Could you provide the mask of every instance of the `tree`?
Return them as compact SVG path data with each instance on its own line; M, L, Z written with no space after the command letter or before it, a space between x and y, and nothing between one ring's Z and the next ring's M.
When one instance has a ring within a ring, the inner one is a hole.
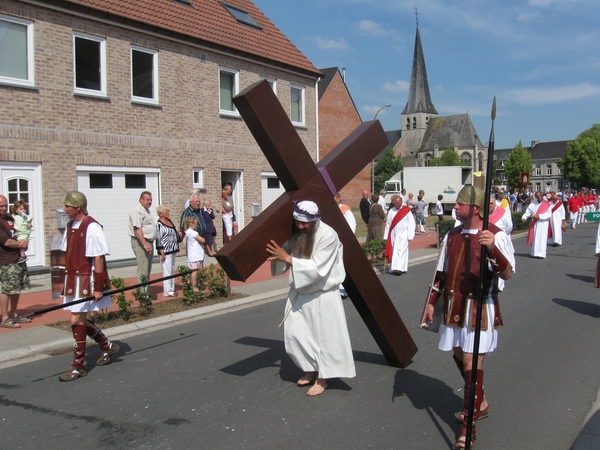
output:
M446 148L442 154L439 158L434 158L430 160L430 166L462 166L462 161L459 155L454 149L455 148L451 146Z
M507 178L507 185L510 190L520 186L520 176L521 172L527 172L531 173L533 169L531 160L531 156L527 150L522 145L520 140L519 142L512 151L510 156L504 166L504 172Z
M396 157L392 148L388 146L383 157L379 160L374 169L374 190L376 193L383 189L385 182L398 172L402 170L403 166L400 157Z
M600 185L600 124L594 124L591 128L583 132L573 141L567 144L566 156L556 161L563 175L571 182L576 182L579 186L594 187Z

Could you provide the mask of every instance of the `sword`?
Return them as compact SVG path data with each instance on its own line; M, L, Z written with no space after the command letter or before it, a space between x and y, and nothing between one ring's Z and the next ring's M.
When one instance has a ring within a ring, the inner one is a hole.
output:
M468 417L465 441L465 449L470 450L475 398L475 389L478 364L479 349L481 329L481 319L482 315L484 290L483 284L487 261L485 257L486 249L484 245L481 246L480 269L477 298L477 302L473 356L471 380L471 386L468 411ZM483 225L482 230L487 230L489 225L489 201L491 193L493 162L494 140L494 124L496 113L496 97L494 96L491 115L492 124L489 141L485 191L484 206Z
M144 283L140 283L122 288L103 292L103 296L110 296L141 287L182 276L190 274L199 270L200 269L193 269L172 275L148 281ZM24 318L36 316L81 303L96 299L93 295L69 302L43 309L24 315Z

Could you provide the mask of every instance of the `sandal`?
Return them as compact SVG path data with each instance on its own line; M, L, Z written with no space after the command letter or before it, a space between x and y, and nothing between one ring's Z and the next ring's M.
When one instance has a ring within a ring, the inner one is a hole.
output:
M21 328L21 326L16 323L14 319L9 318L1 322L0 323L0 327L3 328Z
M101 366L103 365L107 365L111 360L111 356L117 353L120 349L119 345L115 344L111 342L110 345L110 349L107 351L103 351L101 358L97 360L96 364Z
M11 319L16 323L31 323L32 321L32 320L26 317L19 315L16 316Z
M78 369L73 366L71 366L68 371L58 377L61 382L66 382L70 381L75 380L81 377L85 377L88 373L86 371L82 369Z
M462 449L466 448L466 435L461 434L455 443L453 447L453 449ZM470 448L473 449L474 447L476 438L474 434L471 437L471 442Z
M484 409L480 411L477 421L482 420L488 417L490 412L490 407L488 402L488 406ZM455 414L455 416L458 423L463 423L464 419L464 412L460 412Z

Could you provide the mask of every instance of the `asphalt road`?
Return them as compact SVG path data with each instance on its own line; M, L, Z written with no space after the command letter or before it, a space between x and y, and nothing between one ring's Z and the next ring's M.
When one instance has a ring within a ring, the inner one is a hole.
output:
M450 449L460 428L453 415L462 408L462 382L450 354L437 350L437 335L416 327L427 285L434 267L433 261L410 267L408 273L400 277L387 275L380 277L420 349L411 365L403 369L388 366L350 301L345 302L357 371L355 379L331 380L327 392L312 399L294 384L301 374L285 353L279 323L283 315L284 299L122 340L119 357L108 366L94 366L100 351L95 347L88 353L89 376L69 383L60 383L56 377L70 366L71 353L0 370L0 437L3 448L43 449L82 448L201 449ZM586 418L600 386L600 339L598 290L593 289L595 225L591 223L567 232L564 247L549 248L547 260L532 259L523 237L514 241L517 254L517 270L500 299L505 326L500 329L499 348L484 362L486 394L491 405L490 417L478 424L477 448L569 449Z

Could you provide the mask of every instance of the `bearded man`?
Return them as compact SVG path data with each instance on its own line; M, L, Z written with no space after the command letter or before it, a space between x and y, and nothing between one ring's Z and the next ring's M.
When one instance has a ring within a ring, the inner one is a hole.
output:
M301 201L296 204L293 214L295 231L292 237L281 247L272 239L265 249L270 255L272 275L278 274L290 270L289 282L290 286L284 317L284 338L286 351L298 367L306 372L297 382L297 386L307 386L315 381L307 392L310 397L322 394L327 387L326 379L339 377L350 378L355 377L355 368L343 304L338 287L345 280L345 271L343 263L343 247L336 232L329 226L320 220L321 214L317 205L311 201Z
M562 234L566 229L566 216L563 202L555 192L551 192L550 204L552 215L550 221L550 230L551 234L548 238L548 245L557 246L562 245Z

